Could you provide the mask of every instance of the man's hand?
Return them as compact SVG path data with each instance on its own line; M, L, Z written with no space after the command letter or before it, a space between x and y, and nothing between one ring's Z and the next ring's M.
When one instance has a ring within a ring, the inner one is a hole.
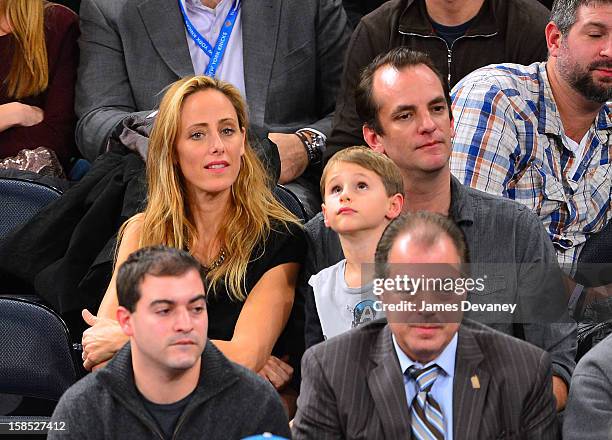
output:
M553 393L555 397L556 401L556 407L557 413L565 408L568 395L568 388L564 380L557 376L553 376Z
M85 308L82 312L82 316L86 323L91 327L84 332L82 337L83 355L83 365L86 370L90 370L95 369L102 364L111 359L114 355L127 341L127 337L123 332L117 321L106 318L99 318L92 314Z
M308 157L303 144L300 139L296 134L275 133L269 133L268 138L277 145L281 162L281 174L279 179L279 183L284 184L292 181L303 173L308 165Z
M258 373L262 378L269 380L276 389L279 390L283 389L291 380L293 373L293 368L284 361L289 360L285 357L281 360L274 356L270 356L268 360L262 369Z

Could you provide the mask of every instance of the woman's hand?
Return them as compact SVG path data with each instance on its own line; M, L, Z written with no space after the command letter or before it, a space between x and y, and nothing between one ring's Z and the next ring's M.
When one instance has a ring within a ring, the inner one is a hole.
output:
M117 321L112 319L97 317L91 313L86 308L82 312L82 316L86 323L91 327L84 332L82 338L84 369L89 370L95 369L99 365L111 359L118 350L127 342L128 338L123 332Z
M270 356L263 368L258 373L262 378L269 380L276 390L282 390L291 381L293 374L293 369L290 365L286 363L288 359L284 356L282 360L274 356Z
M0 132L15 126L21 126L28 127L38 124L44 120L44 112L39 107L31 106L17 102L11 102L9 103L0 105Z
M44 118L44 113L42 109L38 107L19 103L14 103L20 106L18 109L20 115L18 124L25 127L29 127L38 124L42 122Z

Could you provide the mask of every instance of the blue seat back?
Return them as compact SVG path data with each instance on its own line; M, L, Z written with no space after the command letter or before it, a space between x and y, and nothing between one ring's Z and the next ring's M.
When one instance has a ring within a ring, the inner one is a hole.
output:
M56 189L41 183L21 179L1 177L0 180L0 204L1 208L0 221L0 241L2 241L11 231L24 224L43 208L51 202L59 198L62 193Z
M285 187L281 185L277 184L274 189L274 194L276 197L286 208L303 222L307 221L307 214L305 209L302 203L296 195L292 191Z
M80 374L67 327L61 318L49 308L40 304L20 298L0 296L0 358L0 393L14 394L57 401L65 391L79 378Z

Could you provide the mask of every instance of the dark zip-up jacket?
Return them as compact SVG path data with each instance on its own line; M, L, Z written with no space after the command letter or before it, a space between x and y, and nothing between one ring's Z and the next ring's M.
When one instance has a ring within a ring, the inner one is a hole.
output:
M405 46L428 54L442 74L448 79L451 87L469 73L488 64L509 62L527 65L547 58L547 49L544 30L549 18L549 10L534 0L486 0L465 35L459 38L449 47L445 41L434 32L425 6L425 0L391 0L362 18L351 37L345 61L341 87L337 100L331 135L325 155L327 159L341 149L353 145L365 145L362 135L362 123L356 113L354 95L361 70L378 55L398 46Z
M290 433L287 418L279 397L272 386L254 373L228 360L209 340L202 355L201 370L199 382L189 402L176 423L171 439L241 439L248 436L268 432L290 438ZM130 345L129 343L114 356L106 367L87 376L71 387L61 398L52 417L57 426L64 427L65 431L49 431L48 439L128 439L132 440L151 439L165 440L157 423L146 409L134 382Z

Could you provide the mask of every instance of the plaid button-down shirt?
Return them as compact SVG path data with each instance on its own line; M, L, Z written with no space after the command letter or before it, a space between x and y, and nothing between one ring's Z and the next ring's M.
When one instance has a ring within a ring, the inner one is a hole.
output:
M535 63L528 66L513 64L492 65L477 70L458 83L453 90L453 111L456 130L451 161L451 171L464 184L523 203L539 215L556 249L559 262L567 272L573 273L581 249L589 235L602 229L612 214L610 202L612 177L611 165L612 103L604 105L587 133L584 157L574 173L570 175L574 162L578 159L568 146L561 121L546 72L546 63Z

